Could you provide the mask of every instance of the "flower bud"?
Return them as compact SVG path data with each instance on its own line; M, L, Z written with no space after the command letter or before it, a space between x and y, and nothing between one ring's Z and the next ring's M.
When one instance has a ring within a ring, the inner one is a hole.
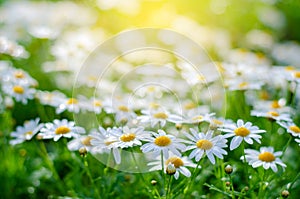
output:
M155 180L151 180L151 183L154 187L157 183L157 181Z
M288 190L284 190L281 192L281 196L284 198L288 198L289 194L289 191Z
M174 175L176 173L176 169L174 165L175 164L168 164L166 169L166 173L169 175Z
M233 171L233 169L231 165L227 165L225 168L225 172L228 174L231 174Z

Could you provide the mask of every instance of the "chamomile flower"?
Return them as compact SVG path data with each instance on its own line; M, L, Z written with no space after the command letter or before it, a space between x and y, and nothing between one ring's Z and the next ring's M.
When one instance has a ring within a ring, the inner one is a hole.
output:
M286 166L279 157L282 155L282 151L274 152L274 148L272 147L261 147L259 151L251 149L245 149L245 154L246 160L250 166L251 165L254 169L255 168L262 166L266 170L270 168L275 172L279 171L278 170L277 165L279 165L284 168ZM241 157L242 160L245 157Z
M142 115L137 117L138 121L139 119L141 123L148 123L153 127L158 124L160 124L161 127L165 126L167 121L173 123L181 123L183 122L183 118L180 116L173 114L172 114L165 110L158 110L152 111L146 110L142 110Z
M230 150L232 150L236 149L240 145L243 140L249 144L253 144L253 138L256 142L261 143L260 140L262 136L258 134L266 132L265 130L260 130L257 126L253 126L251 122L248 122L244 123L244 121L240 119L239 119L236 124L229 125L218 130L222 131L227 133L223 136L226 138L233 137L230 144Z
M85 130L81 127L77 127L73 121L68 121L67 119L59 120L56 119L52 122L54 123L46 123L44 127L40 130L39 136L40 136L44 139L52 139L55 141L57 141L62 137L70 138L75 137L79 137L80 134L84 134L85 132Z
M3 91L8 95L12 97L18 102L20 102L24 104L27 104L27 101L33 99L36 91L35 89L30 87L17 84L7 84L2 86Z
M220 135L213 137L213 132L209 131L205 134L201 132L197 132L197 131L191 128L191 130L190 128L191 134L185 133L185 136L190 140L186 142L189 144L186 148L186 151L193 150L190 154L189 157L190 159L195 158L195 159L198 163L205 153L206 155L212 164L215 164L215 157L213 156L217 156L219 158L223 159L223 155L227 155L227 153L223 148L227 147L226 140L223 135Z
M186 147L184 146L186 145L182 144L182 140L179 139L172 135L168 134L166 134L166 132L160 129L157 133L152 132L152 135L155 137L150 137L149 140L149 142L140 147L143 153L153 152L155 154L153 155L158 155L162 152L165 158L168 158L169 151L178 156L182 156L181 155L180 151L184 151Z
M250 114L252 115L250 116L263 117L277 121L284 121L291 122L292 120L290 114L286 113L280 113L276 111L271 110L269 111L253 110L252 110Z
M296 123L290 122L278 122L278 124L285 128L287 132L291 134L296 137L300 137L300 127L295 124Z
M81 110L85 110L85 100L81 98L82 99L74 98L61 98L59 101L59 103L56 109L56 113L59 114L67 110L67 111L75 113L79 113Z
M165 168L164 172L170 175L173 175L174 173L174 178L177 180L179 177L180 173L187 177L191 177L191 173L187 167L191 167L194 168L197 166L192 161L185 156L177 156L171 153L167 156L169 156L169 158L164 158L163 160L164 164L164 168ZM161 160L160 157L157 157L155 161L151 162L150 161L147 165L151 167L149 170L150 171L162 170Z
M120 131L112 131L111 134L119 139L114 143L117 146L115 147L126 148L141 145L142 145L142 141L150 140L149 139L151 135L150 132L145 131L143 127L133 128L129 128L128 126L124 126Z
M196 113L198 114L191 115L191 116L186 118L184 121L184 123L193 124L197 124L203 122L210 122L210 121L213 115L214 117L215 113L204 113L206 114Z
M38 118L34 119L36 120L25 121L24 125L22 126L18 126L15 131L11 133L11 137L15 138L9 142L13 145L21 143L27 140L31 140L35 134L39 132L39 131L43 126L43 124L39 124L40 119Z
M99 127L99 131L92 131L95 133L91 134L91 136L92 138L90 142L93 148L92 149L92 153L100 153L100 154L104 153L108 153L112 152L114 159L117 164L120 164L121 162L121 155L119 149L116 145L115 143L119 140L118 139L117 137L112 135L112 131L120 131L120 129L116 128L111 129L111 128L106 129L108 130L103 129L105 128Z
M68 142L67 146L70 151L75 151L79 150L83 148L87 150L86 151L90 152L92 150L91 139L93 138L91 133L91 135L81 135L78 137L74 139L69 142Z

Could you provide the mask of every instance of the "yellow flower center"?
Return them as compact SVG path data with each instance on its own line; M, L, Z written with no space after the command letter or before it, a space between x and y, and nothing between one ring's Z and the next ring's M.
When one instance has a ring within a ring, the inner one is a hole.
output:
M237 136L245 137L249 135L250 133L250 132L247 128L243 127L239 127L235 129L234 132Z
M121 141L125 142L129 142L135 139L135 137L136 137L134 133L125 133L127 134L123 134L120 138Z
M213 147L213 143L211 141L203 139L199 140L198 140L196 144L197 147L204 150L208 150L212 148Z
M164 136L160 136L155 139L154 143L158 146L166 146L170 145L172 141L171 140L169 137L162 135Z
M259 157L258 155L259 160L266 162L273 162L275 159L275 157L272 153L268 152L264 152L260 154L259 153Z
M296 78L300 78L300 71L296 71L298 72L294 72L294 77Z
M150 86L147 88L147 92L154 92L155 91L155 87L154 86Z
M247 82L243 82L239 84L238 87L240 88L244 88L248 86L249 84Z
M168 115L162 112L158 112L158 113L153 114L153 117L159 119L167 119L168 117Z
M285 70L290 71L296 70L295 69L295 67L291 66L287 66L286 65Z
M34 134L33 133L32 131L29 131L24 133L25 136L30 135Z
M223 122L219 120L215 119L213 119L212 122L217 125L223 125Z
M289 129L294 132L296 133L300 133L300 128L297 126L290 126Z
M107 140L104 142L106 146L108 146L116 141L111 141Z
M165 164L168 165L169 163L173 164L175 168L179 168L179 167L184 165L184 162L178 157L173 157L169 158L168 160L166 160Z
M187 110L190 110L196 108L196 105L192 102L185 104L184 108Z
M24 92L24 88L21 86L17 86L19 85L13 87L13 91L18 94L23 94Z
M102 105L102 102L98 100L95 100L94 102L94 106L99 107L103 106Z
M78 100L74 98L70 98L69 100L68 98L67 104L70 104L68 105L73 104L78 104Z
M129 112L129 108L123 105L122 105L118 107L119 110L125 112Z
M269 111L268 113L270 116L277 117L279 116L279 113L275 111Z
M22 71L18 71L14 73L14 76L19 79L26 77L25 76L23 72Z
M56 134L66 134L70 132L71 131L70 128L69 128L65 126L62 126L58 127L55 131Z
M201 115L200 115L193 117L192 120L195 121L199 121L203 119L204 117Z
M272 102L271 105L272 108L276 109L281 107L278 102L277 100L276 100Z
M158 109L160 106L158 103L152 102L151 101L150 106L152 109Z
M88 136L86 137L82 140L81 141L82 144L86 146L91 146L91 142L89 142L93 139L92 138L91 136Z

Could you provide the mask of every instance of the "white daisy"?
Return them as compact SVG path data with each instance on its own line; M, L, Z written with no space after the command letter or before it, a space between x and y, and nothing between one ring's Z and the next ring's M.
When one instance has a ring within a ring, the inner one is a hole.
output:
M272 147L261 147L259 151L251 149L245 149L245 154L246 160L250 166L251 165L254 168L256 168L260 166L263 166L264 169L268 169L270 168L275 172L277 172L278 171L277 164L283 167L287 167L286 166L279 157L282 155L282 151L274 152L274 148ZM244 157L242 155L241 159L243 160Z
M175 179L178 179L180 173L187 177L191 177L191 173L187 167L191 167L194 168L197 166L192 161L185 156L181 157L182 156L177 156L170 153L169 156L169 158L164 158L163 160L164 164L164 168L165 168L164 172L170 175L172 175L174 174ZM155 161L148 163L147 165L152 167L148 170L151 171L162 170L161 160L160 157L157 157Z
M59 114L67 110L67 111L75 113L79 113L80 111L84 111L86 106L86 104L85 106L86 100L81 97L80 99L76 98L66 98L64 97L59 100L58 105L56 109L56 113Z
M52 139L55 141L59 140L62 137L70 138L73 137L79 137L80 134L84 134L85 132L84 128L80 127L76 127L74 122L72 121L68 121L67 119L59 120L56 119L52 122L54 123L46 123L44 127L40 130L39 136L40 136L44 139Z
M120 131L120 129L114 128L113 129L109 128L107 130L103 129L105 128L99 127L99 131L93 131L93 133L91 135L92 138L90 142L93 148L92 149L92 153L100 153L100 154L104 153L108 153L112 152L114 159L117 164L120 164L121 162L121 155L119 149L116 145L115 143L119 140L118 139L117 137L112 135L112 131Z
M186 145L182 144L182 140L178 139L174 136L169 134L166 134L166 132L160 129L157 133L152 132L152 135L155 137L150 137L149 140L149 142L140 147L143 153L153 152L155 154L153 155L158 155L162 152L165 158L168 158L169 151L178 156L181 156L181 153L178 151L183 151L185 150L185 146Z
M144 131L144 129L143 127L133 128L129 128L128 126L124 126L120 131L112 131L111 134L112 135L118 138L118 141L115 142L116 147L125 148L131 147L139 145L143 145L141 141L145 141L150 139L151 135L150 132Z
M280 113L276 111L266 111L256 110L252 110L251 112L251 116L262 117L263 117L275 120L276 121L286 121L291 122L292 120L290 114L286 113Z
M189 158L195 158L195 159L198 163L199 161L203 156L204 152L212 164L215 164L215 160L214 155L218 157L219 158L223 159L223 155L227 155L227 153L223 148L227 147L226 140L223 135L220 135L213 137L213 131L209 131L205 134L201 132L197 132L197 131L191 128L190 130L192 135L185 133L185 136L190 140L186 142L190 145L186 147L186 151L190 150L194 150L190 153Z
M35 89L28 86L26 86L15 84L3 84L2 87L3 91L8 95L12 97L18 102L22 102L23 104L27 104L27 101L34 98L34 95L36 91Z
M261 143L260 140L262 136L258 134L266 132L265 130L261 130L256 126L252 126L252 124L253 123L249 122L244 123L244 121L240 119L239 119L236 124L229 125L219 129L219 130L228 133L223 136L226 138L233 137L230 144L230 150L233 150L237 148L241 143L244 139L248 144L253 144L253 139L252 141L253 138L256 142Z
M181 123L183 122L183 118L177 115L169 113L168 111L162 110L157 110L153 111L147 110L142 110L141 112L143 115L137 117L138 121L139 119L141 123L150 123L151 127L153 127L158 124L160 124L161 127L165 126L165 125L167 121L173 123Z
M92 150L91 139L93 139L92 134L90 135L83 135L78 137L74 139L69 142L68 142L67 146L70 151L76 151L82 148L86 149L86 151L90 152Z
M11 133L11 137L15 138L12 140L10 140L10 144L14 145L17 144L21 143L27 140L31 140L34 135L43 127L43 124L39 124L40 119L38 118L37 118L34 120L26 121L23 126L18 126L15 131Z
M285 128L287 132L291 134L296 137L300 137L300 127L295 124L296 123L290 122L278 122L278 124Z
M189 117L184 120L184 123L193 124L195 124L203 122L210 122L211 118L211 117L215 115L215 113L211 113L201 114L197 113L199 114L195 114Z

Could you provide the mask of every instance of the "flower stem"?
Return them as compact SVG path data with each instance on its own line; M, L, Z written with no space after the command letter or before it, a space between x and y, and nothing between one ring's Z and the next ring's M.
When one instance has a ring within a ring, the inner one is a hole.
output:
M84 158L83 156L84 160L85 169L90 181L91 181L92 186L94 187L95 193L95 197L99 199L101 198L100 193L99 195L98 189L94 182L94 178L93 180L88 164L88 162L85 156Z
M283 148L281 157L283 157L289 145L292 140L292 136L290 134L290 137L288 141Z
M245 148L245 142L243 141L241 145L242 149L243 156L244 162L244 164L247 164L243 167L245 168L245 172L247 177L246 178L246 183L248 184L249 173L248 172L248 166L246 161Z

